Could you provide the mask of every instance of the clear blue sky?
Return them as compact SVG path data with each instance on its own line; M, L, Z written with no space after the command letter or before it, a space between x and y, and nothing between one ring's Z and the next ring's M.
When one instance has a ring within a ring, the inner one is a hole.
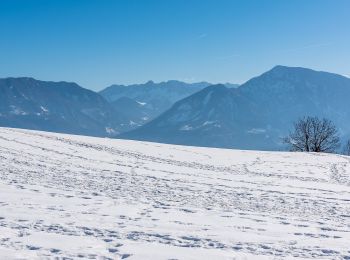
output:
M240 0L123 0L42 0L0 0L0 77L17 76L28 76L44 80L58 80L73 81L85 87L96 90L101 89L113 83L140 83L148 80L161 81L171 79L190 81L226 82L241 83L269 69L277 64L295 66L300 66L350 75L350 1L346 0Z

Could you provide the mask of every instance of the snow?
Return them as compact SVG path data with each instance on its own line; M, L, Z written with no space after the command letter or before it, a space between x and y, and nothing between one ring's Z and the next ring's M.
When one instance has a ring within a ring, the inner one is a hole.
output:
M11 113L15 115L28 115L28 113L24 111L20 108L13 105L10 105L11 109Z
M217 122L211 121L206 121L203 123L203 127L204 126L216 123Z
M45 107L41 106L40 107L42 111L42 112L47 113L50 111Z
M249 130L248 129L247 133L252 134L262 134L266 133L266 129L258 128L253 128Z
M219 121L205 121L202 125L201 127L208 126L209 125L213 125L211 126L219 128L222 126L217 122Z
M131 120L129 121L129 125L133 126L138 125L140 125L135 122Z
M193 130L193 127L188 125L186 125L182 126L179 130L184 131L189 131Z
M148 103L144 102L136 101L139 105L144 106Z
M275 152L246 151L192 147L59 134L6 128L0 128L0 259L74 258L91 259L283 259L350 259L350 157L337 155Z
M111 135L114 134L118 134L117 133L113 128L109 127L105 127L106 134L107 133ZM63 116L62 118L64 118Z
M219 128L222 126L216 122L218 121L205 121L204 123L198 126L192 127L194 126L187 125L187 124L180 127L179 130L182 131L189 131L198 129L204 127L208 126L212 126L218 128Z

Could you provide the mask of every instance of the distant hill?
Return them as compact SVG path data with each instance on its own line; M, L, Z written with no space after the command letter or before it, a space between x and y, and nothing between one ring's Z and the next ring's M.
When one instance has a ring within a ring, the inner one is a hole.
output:
M211 85L212 84L207 82L191 83L187 83L174 80L157 83L150 81L144 84L124 85L113 85L99 92L102 96L116 107L129 115L129 108L125 102L123 108L118 103L119 98L129 98L143 105L139 107L140 117L131 119L141 125L150 120L153 119L171 107L174 103ZM227 83L227 86L233 88L239 86L236 84ZM130 109L134 111L136 106L132 106Z
M48 82L36 80L32 78L6 78L0 80L0 126L14 127L77 134L99 136L113 136L123 131L130 129L127 118L113 108L103 97L92 91L83 88L74 83L62 82Z
M156 119L137 129L121 135L120 137L141 140L180 144L219 147L231 147L245 149L278 150L284 148L280 141L281 137L285 135L291 127L293 122L304 115L314 115L331 119L335 122L342 136L350 135L350 111L349 107L350 93L350 79L336 74L314 71L310 69L280 66L276 66L271 70L257 77L250 80L238 88L227 88L223 85L210 86L178 102L171 108Z

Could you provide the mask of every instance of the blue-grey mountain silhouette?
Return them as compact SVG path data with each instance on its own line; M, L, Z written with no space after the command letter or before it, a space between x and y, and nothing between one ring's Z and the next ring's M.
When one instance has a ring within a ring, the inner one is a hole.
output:
M222 85L210 86L178 102L167 111L154 120L135 130L122 134L120 138L125 138L179 144L248 149L275 150L284 149L280 138L287 134L294 121L303 116L310 115L329 118L334 122L343 136L350 135L350 111L349 107L350 93L350 79L336 74L314 71L309 69L294 67L276 66L271 70L257 77L250 80L238 88L227 88Z
M144 84L122 85L113 85L99 92L103 97L112 103L115 108L122 109L126 114L130 114L129 110L133 110L130 120L131 120L139 125L142 125L158 116L171 107L174 103L199 91L212 84L207 82L187 83L175 80L169 80L169 81L157 83L150 81ZM234 88L238 86L237 84L226 83L226 87ZM129 99L128 105L125 98ZM137 109L139 113L135 113ZM131 100L134 100L133 105ZM136 105L136 101L139 105Z
M48 82L36 80L32 78L8 78L4 79L0 79L0 125L3 126L32 129L48 131L88 135L99 136L114 136L123 131L130 129L127 119L119 112L114 109L103 97L92 91L83 88L74 83L62 82Z

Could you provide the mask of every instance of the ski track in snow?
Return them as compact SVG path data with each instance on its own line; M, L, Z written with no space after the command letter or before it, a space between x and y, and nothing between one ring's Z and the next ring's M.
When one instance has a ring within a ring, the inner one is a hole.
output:
M350 259L350 158L339 155L246 151L191 147L132 141L58 134L7 128L0 128L0 259L77 259L230 259Z

